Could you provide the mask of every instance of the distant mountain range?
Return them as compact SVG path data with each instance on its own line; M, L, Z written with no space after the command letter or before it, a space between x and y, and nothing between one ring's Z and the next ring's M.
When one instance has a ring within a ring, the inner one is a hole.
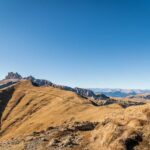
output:
M93 88L85 89L77 87L73 88L68 86L60 85L55 84L48 80L42 79L36 79L35 77L31 76L26 77L22 77L19 73L9 72L5 79L4 79L0 81L0 89L12 85L10 84L15 84L17 82L21 80L31 80L34 85L39 86L51 86L57 88L59 88L65 90L74 92L81 96L92 99L99 100L103 99L104 100L109 98L110 97L126 97L133 96L141 94L149 94L150 92L150 90L132 89L120 89L102 88Z
M134 96L138 94L145 94L150 93L150 90L146 90L136 89L117 89L103 88L91 88L90 90L94 91L96 94L102 93L106 95L106 96L113 97L121 97Z

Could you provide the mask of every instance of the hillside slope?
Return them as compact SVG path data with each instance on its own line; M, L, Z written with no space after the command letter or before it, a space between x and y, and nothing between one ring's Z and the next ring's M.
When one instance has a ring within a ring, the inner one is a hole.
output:
M93 105L89 100L81 97L73 92L63 90L51 87L34 87L30 81L22 81L0 91L0 102L1 124L0 145L0 149L9 150L16 150L27 149L25 150L39 149L43 150L48 149L52 150L57 149L67 150L68 149L85 149L100 150L98 149L107 150L130 150L134 149L138 150L143 149L148 150L150 147L150 104L129 107L125 109L118 104L114 104L106 106L102 106L98 107Z

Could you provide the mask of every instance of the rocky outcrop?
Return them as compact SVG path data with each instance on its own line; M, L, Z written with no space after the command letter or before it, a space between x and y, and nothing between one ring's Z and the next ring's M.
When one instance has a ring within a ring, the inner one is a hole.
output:
M21 75L17 73L9 72L7 76L5 77L6 81L8 79L22 79L22 76Z
M74 90L78 95L82 95L83 97L87 97L91 99L100 100L105 100L110 98L104 95L105 94L100 94L96 95L92 90L79 88L74 88Z
M77 88L72 88L68 86L58 85L51 82L47 80L43 79L37 79L34 77L33 76L23 77L19 74L17 73L9 72L7 76L6 76L4 80L7 81L6 83L9 85L10 84L8 82L15 82L14 81L14 79L16 84L17 81L24 80L29 80L34 84L32 85L39 86L50 86L64 90L75 92L77 94L83 97L88 98L94 100L107 100L110 98L108 97L103 94L95 94L92 90L80 88L76 87ZM3 88L3 86L5 87L7 86L2 85Z
M104 150L108 149L109 150L140 150L142 149L149 150L150 145L150 141L149 137L150 135L149 128L150 122L144 120L134 119L129 118L125 120L124 119L125 123L111 119L106 119L100 122L92 122L88 121L84 122L77 122L65 124L55 127L50 126L46 130L36 131L28 135L17 137L19 138L12 138L3 142L0 142L0 149L7 150L11 150L12 148L19 149L21 148L27 150L43 149L50 150L81 150L79 149L88 150L100 150L98 149ZM135 122L138 123L139 124L135 124ZM132 128L131 126L132 123Z
M12 81L2 84L0 84L0 89L5 88L12 85L16 83L17 82L13 82Z
M83 146L85 149L87 145L87 141L82 136L82 132L86 131L89 135L89 132L94 130L98 124L98 122L92 122L86 121L88 122L77 122L66 124L60 125L62 126L52 127L48 127L48 129L37 132L34 132L30 134L23 137L18 138L14 138L10 140L8 140L4 142L0 142L0 149L12 149L12 147L17 147L20 143L22 144L22 148L26 150L32 150L39 149L39 147L42 147L42 149L53 150L64 150L69 149L67 150L78 149L83 149Z
M140 95L130 96L127 98L133 99L137 99L146 100L150 100L150 94L138 94Z

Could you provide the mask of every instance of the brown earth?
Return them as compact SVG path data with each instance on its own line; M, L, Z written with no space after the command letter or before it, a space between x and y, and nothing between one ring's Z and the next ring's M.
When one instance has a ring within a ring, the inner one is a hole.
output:
M89 100L81 97L74 93L56 88L50 87L36 87L32 85L30 81L21 81L21 82L4 89L0 90L0 113L1 121L0 128L1 126L0 139L0 149L5 150L46 150L44 149L52 150L56 149L67 150L112 150L150 150L150 103L138 106L133 106L125 108L118 104L113 104L105 106L96 106Z

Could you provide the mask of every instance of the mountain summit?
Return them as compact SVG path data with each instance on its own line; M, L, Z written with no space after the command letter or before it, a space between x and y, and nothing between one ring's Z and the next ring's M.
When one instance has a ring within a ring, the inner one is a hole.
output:
M62 85L58 85L54 83L53 83L50 81L43 79L37 79L34 77L30 75L31 76L26 77L22 77L19 73L9 72L7 76L6 75L5 79L0 82L0 84L3 83L5 83L5 86L4 85L0 86L0 87L6 87L7 85L11 86L10 85L23 80L29 80L31 81L33 85L41 87L39 86L50 86L64 90L69 91L75 92L77 94L83 97L88 98L94 100L107 100L110 98L108 97L103 94L99 93L100 94L95 94L92 90L88 89L78 88L79 87L74 88L67 86Z
M16 72L17 73L11 72L9 72L7 76L5 77L6 81L8 79L22 79L22 76Z

